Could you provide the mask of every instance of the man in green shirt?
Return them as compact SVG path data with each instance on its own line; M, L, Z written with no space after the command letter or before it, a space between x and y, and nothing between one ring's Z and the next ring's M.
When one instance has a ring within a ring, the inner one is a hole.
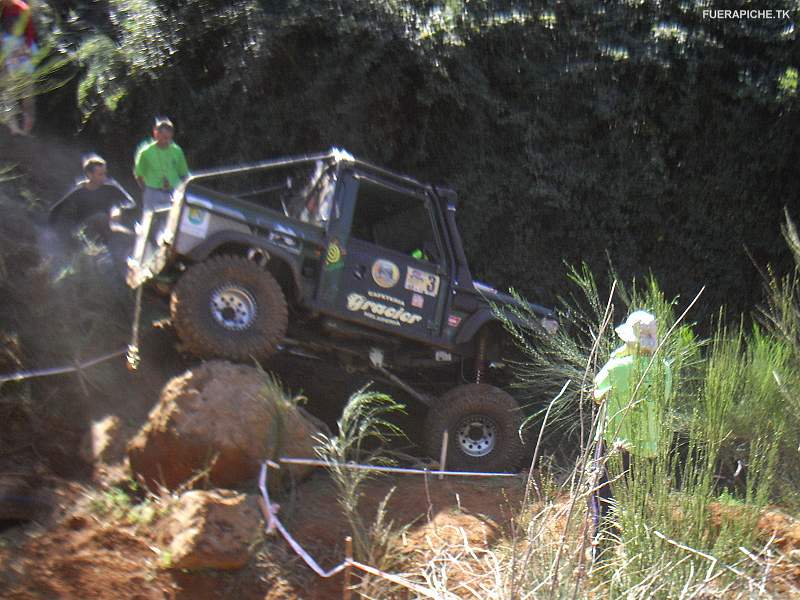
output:
M653 459L657 456L660 434L659 391L652 386L654 382L663 379L665 387L664 392L668 395L671 390L671 374L667 362L652 363L653 355L658 346L657 319L647 311L634 311L616 331L625 344L613 352L608 362L594 378L594 398L601 405L602 417L596 440L595 468L599 470L599 476L589 501L595 529L595 557L598 551L598 538L613 501L613 495L605 464L604 454L608 449L618 450L621 454L625 477L630 469L631 456Z
M187 162L182 149L173 141L174 135L174 127L171 121L165 117L156 118L152 141L141 146L136 155L135 160L134 174L143 191L143 210L147 212L169 207L171 203L171 193L189 173Z

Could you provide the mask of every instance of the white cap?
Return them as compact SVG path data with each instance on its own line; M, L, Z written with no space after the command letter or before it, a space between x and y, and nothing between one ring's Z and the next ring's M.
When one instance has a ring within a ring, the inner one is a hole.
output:
M639 310L630 314L625 323L616 328L616 332L623 341L630 344L637 344L641 347L651 351L655 351L658 345L657 321L654 315L646 311Z

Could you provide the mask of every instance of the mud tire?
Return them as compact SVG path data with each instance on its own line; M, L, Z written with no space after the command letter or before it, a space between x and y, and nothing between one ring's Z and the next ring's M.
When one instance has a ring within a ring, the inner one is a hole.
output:
M286 333L288 322L288 312L286 299L279 285L271 273L244 257L223 255L214 257L190 267L171 292L170 310L173 324L185 352L204 358L218 357L236 361L248 361L253 358L262 359L274 354ZM231 286L244 292L255 307L254 314L246 326L238 330L223 326L215 316L212 306L212 299L217 290L225 286Z
M465 384L457 387L444 394L429 411L425 425L425 449L432 458L440 459L443 430L448 429L449 439L446 463L447 470L498 472L514 472L519 466L526 450L519 436L519 429L525 416L514 398L499 388L486 384ZM462 433L472 420L489 424L488 428L492 433L491 437L484 437L483 446L476 444L471 450L472 456L464 450L470 445Z

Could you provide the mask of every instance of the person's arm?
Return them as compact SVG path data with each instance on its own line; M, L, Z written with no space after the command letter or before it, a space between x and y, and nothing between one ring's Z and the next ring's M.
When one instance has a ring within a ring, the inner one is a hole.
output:
M596 403L601 404L607 397L612 388L611 381L610 372L607 365L595 376L594 385L593 396Z
M110 177L107 181L106 185L112 186L116 189L121 193L123 197L123 201L118 205L120 209L125 210L129 210L137 208L137 204L133 197L114 179Z
M144 178L145 164L146 158L140 150L136 155L134 167L134 176L140 188L144 189L145 185Z
M137 207L135 200L128 193L115 179L108 179L105 185L115 189L120 195L119 202L114 202L109 209L109 227L112 232L121 233L128 235L135 235L134 229L126 225L126 221L132 223L134 219L131 218L131 211Z
M32 16L32 12L30 8L21 16L26 20L25 33L25 37L26 45L31 53L35 53L38 49L37 42L37 35L35 25Z
M189 175L189 170L187 161L183 149L179 148L178 168L178 173L181 179L186 179Z
M48 222L49 226L63 226L66 224L75 224L77 209L74 195L85 187L86 180L79 180L76 184L49 209Z

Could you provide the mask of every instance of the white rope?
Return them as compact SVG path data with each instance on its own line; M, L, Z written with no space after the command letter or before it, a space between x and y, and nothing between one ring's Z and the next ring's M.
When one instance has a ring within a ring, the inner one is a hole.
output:
M262 463L259 479L259 486L263 500L266 506L268 519L267 532L272 532L277 529L292 548L304 561L313 571L323 578L328 578L342 571L347 565L346 561L327 571L322 568L302 547L289 533L277 517L278 506L271 503L267 489L266 483L267 479L267 463ZM275 463L271 463L276 467Z
M280 468L278 464L270 460L262 464L259 479L259 486L264 504L266 508L267 526L267 533L277 530L300 558L318 575L323 578L329 578L343 571L347 566L351 566L404 587L422 596L430 598L442 598L442 593L419 585L399 575L384 572L378 569L349 558L329 570L323 569L303 548L291 535L277 516L279 506L271 502L267 489L267 467ZM444 597L450 599L458 598L450 592L444 592ZM278 459L282 462L287 462L294 459Z
M74 364L70 366L56 367L45 369L21 371L14 373L0 375L0 384L13 381L20 381L40 377L52 376L77 372L98 364L126 354L128 348L126 348L83 362Z
M330 468L335 467L349 469L401 474L430 475L468 477L505 477L520 478L522 475L515 473L482 472L460 471L446 471L426 469L417 469L397 467L378 466L353 463L341 463L316 459L294 458L283 457L278 459L278 462L285 464L305 465L309 466Z

